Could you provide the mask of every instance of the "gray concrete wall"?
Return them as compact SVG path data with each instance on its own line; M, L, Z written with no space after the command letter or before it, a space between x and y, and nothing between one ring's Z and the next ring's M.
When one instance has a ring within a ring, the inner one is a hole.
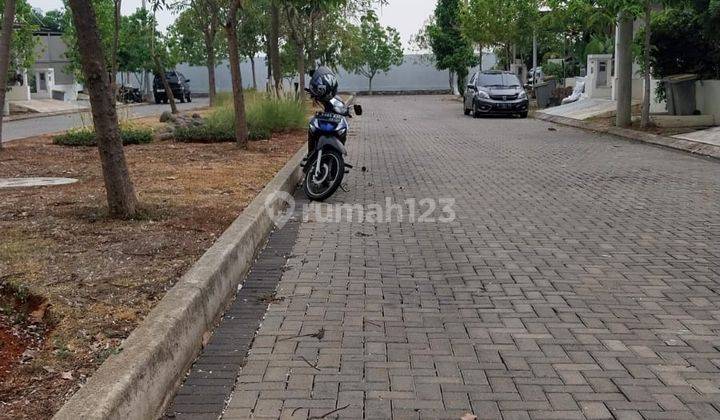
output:
M696 82L696 93L697 109L703 113L701 114L714 115L715 125L720 125L720 80L703 80Z
M40 34L36 36L39 41L35 49L36 61L32 69L53 68L55 72L55 84L71 84L75 83L74 75L67 69L69 62L65 55L67 51L67 47L60 34L54 33L49 34Z
M387 74L380 74L374 79L373 86L374 90L390 90L394 91L403 90L432 90L449 89L448 75L446 71L437 70L427 56L417 55L407 55L402 65L391 69ZM208 93L208 80L206 67L181 64L176 69L182 73L191 80L192 92L197 93ZM341 91L362 91L367 90L368 84L367 79L360 75L352 74L340 68L338 74ZM230 71L227 62L223 62L216 67L216 85L218 91L231 91ZM265 89L267 72L264 57L258 57L255 61L258 89ZM241 64L243 83L245 87L252 87L252 69L249 59ZM495 54L485 54L483 58L483 69L492 68L496 62ZM136 85L135 77L130 77L131 83Z

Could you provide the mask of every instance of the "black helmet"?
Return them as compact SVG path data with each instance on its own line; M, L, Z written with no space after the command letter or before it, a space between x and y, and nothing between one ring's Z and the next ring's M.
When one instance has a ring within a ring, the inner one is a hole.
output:
M310 94L316 99L320 101L328 101L336 96L338 89L338 85L337 78L333 72L328 68L324 66L320 66L314 73L310 81L309 88Z

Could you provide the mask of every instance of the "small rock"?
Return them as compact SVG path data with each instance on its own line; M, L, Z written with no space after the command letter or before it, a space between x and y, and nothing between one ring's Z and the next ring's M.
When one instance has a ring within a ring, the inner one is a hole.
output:
M62 372L60 375L61 378L65 380L73 380L73 376L71 371L66 371L68 372Z
M173 116L171 112L169 111L164 111L160 116L160 122L167 122L173 120Z
M197 113L193 113L192 116L192 118L197 119L201 119L202 117L201 115Z
M27 349L22 353L20 363L24 364L34 359L38 351L30 349Z

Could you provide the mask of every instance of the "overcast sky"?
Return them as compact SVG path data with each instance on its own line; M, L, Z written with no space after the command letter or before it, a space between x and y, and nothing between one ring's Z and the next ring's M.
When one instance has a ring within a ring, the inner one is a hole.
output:
M436 0L389 0L389 5L383 7L379 12L383 24L387 26L392 26L399 30L404 44L407 50L409 47L409 39L419 30L426 19L432 12L435 6ZM62 0L29 0L30 5L45 11L62 8ZM122 4L123 14L129 14L135 11L142 4L142 0L123 0ZM159 23L163 29L172 23L175 18L170 12L161 12L158 16Z

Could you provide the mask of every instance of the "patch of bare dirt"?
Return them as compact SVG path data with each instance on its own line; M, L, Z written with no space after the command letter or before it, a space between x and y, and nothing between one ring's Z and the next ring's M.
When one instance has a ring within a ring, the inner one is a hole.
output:
M79 178L79 183L63 186L0 190L0 279L13 290L22 290L40 300L24 309L6 303L0 322L0 402L0 418L49 418L93 371L110 355L119 350L120 344L182 275L220 235L305 141L300 133L275 136L271 141L251 142L248 150L240 150L232 143L200 144L165 142L125 147L131 173L142 207L142 215L135 220L113 220L108 218L97 149L56 146L46 137L10 143L0 154L0 177L48 176ZM41 306L42 320L34 323L30 315Z
M659 127L651 124L648 128L642 128L640 125L640 121L633 121L631 125L627 128L637 131L645 132L662 136L670 137L681 134L697 131L703 129L702 127ZM615 125L615 116L610 117L596 117L588 119L588 121L597 124L599 124L604 127L610 127Z

